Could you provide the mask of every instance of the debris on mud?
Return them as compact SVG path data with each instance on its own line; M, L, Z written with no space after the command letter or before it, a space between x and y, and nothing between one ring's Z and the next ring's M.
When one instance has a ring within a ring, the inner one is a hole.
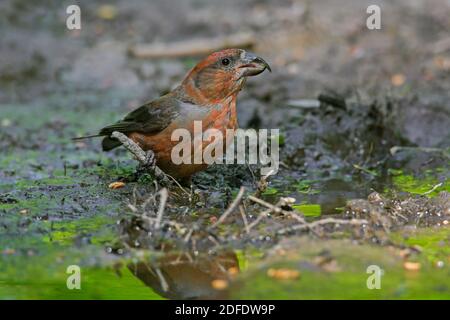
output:
M123 218L120 222L120 229L122 244L129 249L149 249L162 252L171 250L215 253L226 248L242 248L248 245L260 247L276 244L279 240L288 236L307 234L324 239L340 237L385 244L389 242L387 234L406 226L423 227L447 225L450 218L450 194L444 191L434 198L424 196L398 196L390 198L375 192L371 193L366 200L349 200L342 215L329 215L313 219L308 218L292 206L294 199L281 197L275 205L247 193L242 186L236 197L224 212L211 212L198 216L188 206L181 208L168 199L168 191L164 188L147 198L138 200L135 195L134 202L128 205L130 218ZM161 200L157 201L158 195Z

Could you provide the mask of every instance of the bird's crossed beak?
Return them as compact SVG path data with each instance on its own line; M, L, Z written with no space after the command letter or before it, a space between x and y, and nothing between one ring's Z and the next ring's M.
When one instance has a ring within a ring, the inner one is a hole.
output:
M270 71L271 73L271 69L269 65L265 60L260 57L257 56L252 53L246 52L243 58L241 59L242 63L239 67L240 68L244 69L242 76L246 77L247 76L253 76L257 75L261 73L266 69Z

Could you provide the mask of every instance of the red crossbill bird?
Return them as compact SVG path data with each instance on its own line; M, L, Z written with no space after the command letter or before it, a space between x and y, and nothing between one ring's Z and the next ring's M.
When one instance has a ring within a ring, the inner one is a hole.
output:
M141 106L127 115L121 120L100 130L99 134L75 139L103 136L102 146L104 151L109 151L121 145L120 141L110 136L115 131L121 132L136 143L145 151L152 150L155 156L156 165L169 175L179 179L188 179L193 174L206 168L206 164L173 164L171 157L172 148L179 142L171 140L172 132L176 129L183 128L192 133L194 121L202 121L202 131L211 128L218 129L224 133L228 129L236 130L238 126L236 110L236 99L245 82L247 77L258 75L266 69L271 70L267 62L258 56L241 49L228 49L213 53L198 63L187 75L180 85L169 93ZM225 149L227 141L223 140ZM223 134L224 139L227 135Z

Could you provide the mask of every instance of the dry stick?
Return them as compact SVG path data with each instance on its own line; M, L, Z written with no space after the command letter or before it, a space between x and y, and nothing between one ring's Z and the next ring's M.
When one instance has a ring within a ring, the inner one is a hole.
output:
M160 281L161 285L163 291L166 292L169 290L169 286L164 277L160 269L159 268L155 268L156 274L157 274Z
M220 246L220 244L213 236L209 235L208 238L216 247Z
M394 211L393 210L391 214L396 217L398 216L403 219L407 222L409 221L409 219L403 215Z
M186 235L183 241L186 243L188 243L191 237L194 230L191 228Z
M261 199L258 198L250 195L249 197L248 195L248 199L259 204L268 208L272 210L271 211L276 213L280 213L284 215L293 217L293 218L302 223L306 223L304 219L296 213L284 210Z
M157 219L153 217L146 216L141 214L139 214L132 212L127 212L127 214L140 218L149 222L152 224L154 224ZM186 229L186 227L181 223L180 223L173 221L161 221L160 223L163 225L169 225L174 227L178 230Z
M311 229L319 225L328 224L332 223L335 224L346 224L357 225L368 224L368 221L364 219L355 219L347 220L331 218L326 218L314 222L296 225L278 230L279 231L276 232L281 234L287 232L285 231L290 231L306 229Z
M188 259L189 262L192 263L194 261L192 257L189 253L190 252L186 252L184 253Z
M255 226L273 210L271 208L260 213L258 217L248 226L248 232Z
M427 195L435 191L435 190L443 185L442 181L441 183L439 183L433 186L432 189L431 189L428 191L421 194L422 195Z
M228 215L232 213L236 207L240 202L244 194L245 190L246 189L242 186L239 191L238 194L229 207L220 217L211 227L211 228L215 228L216 227L220 224L226 219Z
M248 199L253 201L254 202L259 204L268 208L272 211L276 213L281 213L282 209L263 200L249 194Z
M239 208L241 216L243 220L246 232L248 234L250 230L249 229L248 222L244 208L241 204L239 207Z
M159 192L160 196L160 205L159 207L155 224L155 228L157 229L161 228L160 227L161 222L165 207L168 197L168 192L166 188L164 188Z
M110 136L120 141L124 147L134 155L139 162L143 165L148 165L147 161L146 154L137 144L122 133L115 130ZM166 183L171 183L167 176L160 168L155 165L154 168L154 173L157 178Z
M143 215L147 215L147 214L146 210L149 203L155 200L155 195L153 194L147 198L141 206L143 213Z
M255 43L255 35L248 33L241 33L224 37L197 39L187 40L175 42L167 43L141 44L136 45L130 48L130 53L134 56L140 58L176 58L190 56L196 56L203 55L226 48L244 48L253 46Z
M347 220L331 218L327 218L320 220L314 222L308 223L303 218L296 214L288 211L286 211L263 200L250 195L248 198L253 201L269 208L268 212L272 211L278 213L280 213L291 216L301 223L297 225L285 228L278 230L278 233L282 233L293 230L310 229L312 230L315 227L319 225L332 223L339 224L353 224L355 225L368 224L368 221L363 219L355 219ZM258 221L255 220L254 223Z

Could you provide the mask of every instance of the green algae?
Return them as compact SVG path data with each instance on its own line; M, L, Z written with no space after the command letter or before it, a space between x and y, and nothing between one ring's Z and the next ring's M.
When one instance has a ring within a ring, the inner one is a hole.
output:
M94 247L84 247L82 251L71 248L62 251L55 246L51 249L45 248L45 254L36 253L30 256L15 254L3 257L0 266L0 298L5 299L161 299L161 297L143 284L126 268L120 263L114 267L98 258L103 254ZM80 266L80 289L69 289L66 284L69 276L68 267L73 265ZM92 261L86 257L92 255Z
M298 205L293 205L293 208L299 211L306 217L319 217L321 214L321 206L318 204L300 204Z
M137 279L125 268L114 269L114 265L125 260L106 253L106 248L119 239L115 224L123 212L125 198L136 184L128 183L124 189L112 191L107 188L110 182L134 175L136 163L124 152L102 154L98 141L85 141L86 146L78 148L70 141L71 137L92 133L102 123L108 124L117 119L118 108L102 107L95 111L95 116L85 117L79 112L41 105L33 108L2 105L2 115L11 120L17 141L25 140L31 131L39 133L39 141L52 146L48 149L32 145L10 146L0 156L0 193L9 193L15 201L0 204L0 215L2 231L0 238L0 299L119 299L159 299L160 297ZM336 273L312 270L302 264L313 256L284 258L275 262L266 258L267 249L255 248L237 252L240 270L239 291L231 290L231 297L250 298L300 299L311 298L365 298L370 299L389 298L441 298L448 294L448 241L448 231L427 228L425 234L392 234L392 240L398 245L422 247L422 254L415 258L422 262L423 267L417 275L404 272L401 261L384 258L388 249L363 246L365 253L345 242L338 242L346 251L334 252L340 268ZM327 195L332 198L349 185L354 189L360 189L361 184L347 175L337 173L324 177L318 171L318 178L302 179L290 177L277 184L273 182L262 195L275 199L280 196L299 195L298 204L293 206L308 217L317 217L324 213L324 206L311 197ZM435 172L424 172L426 178L391 171L394 189L420 194L428 191L442 180L435 177ZM381 290L368 290L365 285L367 263L378 263L386 271ZM301 270L300 280L281 282L268 277L266 270L271 267L287 267ZM67 265L80 265L82 272L82 290L67 290ZM440 191L449 189L448 181L428 195L433 197ZM149 184L152 180L143 176L137 184ZM440 269L433 267L436 261L444 261L446 265ZM333 179L340 179L348 184L326 183ZM39 115L56 111L49 119ZM195 211L191 217L199 217L202 213ZM337 193L328 193L328 188L336 189ZM371 252L370 257L358 262L360 257L365 257ZM62 122L62 130L54 129ZM279 142L283 144L284 137L280 135ZM441 168L438 173L445 174L445 169ZM378 171L374 178L382 178ZM304 248L300 245L297 250L301 252Z
M260 262L249 267L246 273L241 275L231 291L231 297L239 299L243 298L250 299L448 299L450 295L450 282L448 277L450 270L448 263L443 267L439 268L428 260L425 254L415 258L421 262L422 268L418 271L409 271L404 269L402 260L399 256L381 247L366 245L356 245L346 240L326 240L314 242L310 241L303 242L294 240L295 245L287 246L283 255L267 258ZM285 268L299 271L301 276L297 279L284 280L271 278L267 272L270 268ZM367 285L368 278L371 274L367 268L372 265L376 265L383 270L380 289L370 289ZM322 252L330 252L331 262L328 268L319 266L316 259ZM441 232L441 237L449 236L448 230Z

